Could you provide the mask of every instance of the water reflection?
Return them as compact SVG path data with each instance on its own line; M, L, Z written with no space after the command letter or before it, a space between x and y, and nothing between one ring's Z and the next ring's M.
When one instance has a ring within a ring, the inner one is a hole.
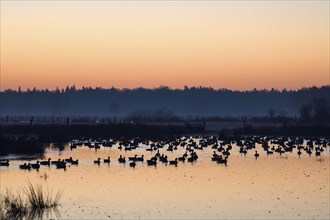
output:
M100 146L97 150L83 144L71 149L69 144L61 151L51 146L45 150L45 158L49 157L53 160L74 158L73 160L79 159L79 165L67 164L66 173L54 167L42 166L39 172L18 170L18 165L26 161L12 161L9 168L1 169L1 190L6 187L18 188L28 178L35 183L42 182L52 188L64 188L62 204L59 208L62 216L58 218L76 218L103 219L108 218L121 219L143 218L156 219L162 218L197 219L213 218L218 219L225 218L244 219L248 218L277 219L328 219L330 215L329 211L330 203L329 187L330 174L329 145L326 145L320 157L308 154L302 150L303 154L299 156L297 148L282 154L275 152L279 143L270 143L269 150L274 146L274 154L269 154L263 148L262 143L256 143L255 148L242 154L239 152L241 143L231 143L232 148L227 166L211 160L215 150L217 155L223 153L216 150L220 147L220 141L217 149L213 149L214 145L195 150L199 158L193 163L178 161L177 166L171 166L159 163L155 166L148 166L146 162L157 154L157 150L149 151L151 145L158 146L158 142L139 143L138 147L133 150L124 150L126 145L120 150L120 145L117 141L109 147ZM159 154L167 155L170 162L186 154L186 147L178 147L177 150L167 151L169 146L167 142L163 148L159 148ZM120 155L127 158L144 156L144 161L136 161L135 168L117 161ZM196 147L201 148L200 138L191 138L197 142ZM181 139L192 145L190 138ZM109 156L111 163L103 163ZM303 148L309 144L304 139ZM255 149L260 154L256 160ZM100 164L93 163L100 158ZM226 150L228 145L223 146Z

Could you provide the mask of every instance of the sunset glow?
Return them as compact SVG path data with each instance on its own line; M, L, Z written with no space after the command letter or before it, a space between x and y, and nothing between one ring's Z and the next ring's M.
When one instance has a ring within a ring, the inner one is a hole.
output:
M74 84L78 87L91 86L127 88L144 87L152 88L164 85L174 88L182 88L186 85L191 86L210 86L216 88L226 88L238 90L271 88L284 89L295 89L307 86L319 86L329 84L329 1L269 1L239 2L213 1L207 2L187 1L131 1L118 2L108 1L91 2L87 1L71 1L67 2L57 1L1 1L1 90L23 88L61 88Z

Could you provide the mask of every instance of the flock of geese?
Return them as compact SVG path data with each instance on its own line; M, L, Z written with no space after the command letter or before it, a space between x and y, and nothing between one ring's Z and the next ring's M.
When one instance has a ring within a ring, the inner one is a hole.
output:
M254 157L257 159L260 155L256 149L256 145L259 143L267 155L276 154L281 155L285 153L292 152L295 148L299 157L304 153L310 156L314 153L317 158L330 146L330 140L317 138L306 140L302 138L292 137L270 137L254 136L235 138L234 137L225 139L212 136L206 136L202 137L197 136L193 137L168 137L160 139L151 140L147 139L135 138L131 140L123 138L115 140L73 140L70 146L71 151L79 146L87 146L96 150L101 146L108 147L118 146L119 150L131 151L136 149L142 144L147 146L146 151L156 152L154 156L146 160L147 166L155 166L158 164L167 164L176 166L181 162L188 162L193 163L199 159L196 151L210 147L214 150L211 160L217 163L227 166L230 153L234 146L239 148L239 153L245 155L250 151L254 151ZM36 161L36 163L25 163L18 166L23 170L30 170L32 169L39 170L41 166L49 166L54 165L58 169L66 169L68 165L78 165L80 160L71 157L66 159L60 159L53 161L49 158L43 161ZM129 167L134 167L139 163L144 163L145 160L144 155L138 156L136 153L135 157L124 158L121 154L117 161L122 164L129 163ZM181 148L186 151L182 156L178 157L173 160L169 160L167 155L159 153L161 149L166 147L166 152L172 152ZM107 165L111 163L110 157L101 160L101 158L92 161L99 166L102 162ZM10 160L0 161L0 166L10 166Z

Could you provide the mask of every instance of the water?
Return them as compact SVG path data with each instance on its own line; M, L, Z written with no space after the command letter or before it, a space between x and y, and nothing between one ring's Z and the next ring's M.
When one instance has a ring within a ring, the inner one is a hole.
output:
M117 162L119 155L127 156L142 155L147 159L155 155L155 152L149 152L144 145L133 151L118 150L116 146L109 148L102 147L97 151L84 146L71 150L67 147L62 151L52 148L46 150L45 158L49 157L53 160L68 158L79 159L79 166L70 165L66 170L56 170L54 166L41 168L38 172L34 170L28 171L18 170L19 163L30 162L26 159L11 160L10 167L1 167L0 180L2 194L7 188L15 190L26 185L27 181L41 184L55 191L63 188L63 195L61 199L61 205L58 209L61 216L50 214L49 218L100 219L200 219L305 219L330 219L330 191L329 187L330 175L330 162L329 145L320 157L310 156L303 151L303 155L299 159L296 149L291 153L267 155L258 143L256 148L261 156L257 159L254 158L254 150L249 151L246 156L239 154L239 148L234 145L228 160L228 166L221 165L211 161L213 149L209 148L196 151L199 157L197 163L179 163L178 167L161 164L151 167L139 162L135 168ZM159 151L166 154L170 160L182 155L186 151L181 148L173 152L167 152L165 147ZM111 157L111 164L94 165L93 161L100 157L102 160Z

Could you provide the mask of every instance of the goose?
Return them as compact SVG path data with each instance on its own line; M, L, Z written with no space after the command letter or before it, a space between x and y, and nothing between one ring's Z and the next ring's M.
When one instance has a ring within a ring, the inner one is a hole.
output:
M0 162L0 166L9 166L9 160L4 161Z
M30 164L31 168L36 169L38 170L40 167L39 161L38 160L36 164Z
M78 159L76 160L72 160L71 163L73 165L78 165L79 162Z
M133 156L135 157L128 157L128 160L131 161L135 161L137 157L137 155Z
M100 145L99 144L95 144L94 147L96 149L100 149Z
M51 162L51 158L47 158L49 159L45 161L41 161L40 164L41 165L45 165L50 166Z
M244 148L243 153L246 157L247 152L246 148L245 150Z
M259 154L256 150L254 155L256 159L259 157Z
M311 156L312 152L309 148L306 152L310 155L308 156Z
M70 158L66 159L65 158L65 162L71 163L73 159L72 158L71 156Z
M58 164L58 163L62 161L59 159L56 161L51 161L51 164L54 165Z
M100 158L96 159L98 160L94 160L94 164L96 164L100 165Z
M178 159L177 158L173 161L169 161L169 164L172 165L177 165L178 163Z
M221 155L220 156L217 161L217 162L221 164L225 164L226 167L227 165L227 157L226 157L223 159Z
M111 161L110 162L110 157L109 155L107 159L104 159L104 163L108 163L108 165Z
M170 145L167 149L167 151L173 152L173 146Z
M138 161L143 162L144 160L144 155L140 156L142 157L137 157L136 156L135 161Z
M167 156L164 156L161 161L163 163L167 164L168 163L168 159Z
M227 150L226 150L221 153L225 156L229 156L230 154L231 153Z
M178 160L179 161L185 162L185 157L179 157Z
M77 147L77 145L75 144L71 144L70 147L71 152L73 150L71 149L76 149Z
M273 151L269 150L268 148L267 151L267 155L272 154L273 154Z
M126 160L124 156L123 158L121 154L118 160L119 163L126 163Z
M219 156L215 157L212 157L211 160L213 161L217 161L219 157Z
M57 163L56 164L56 168L59 169L66 169L66 162L63 160Z
M147 160L147 165L149 166L153 166L151 165L156 166L157 163L155 159L149 159L151 160Z
M186 161L190 162L194 162L196 160L192 157L190 157L186 159L188 160Z
M161 160L162 162L165 157L163 153L159 158L160 162Z
M135 161L131 162L130 162L129 166L131 167L135 167L136 165Z
M30 163L26 164L25 162L23 165L19 165L19 168L25 170L27 169L28 170L32 169L31 168Z

